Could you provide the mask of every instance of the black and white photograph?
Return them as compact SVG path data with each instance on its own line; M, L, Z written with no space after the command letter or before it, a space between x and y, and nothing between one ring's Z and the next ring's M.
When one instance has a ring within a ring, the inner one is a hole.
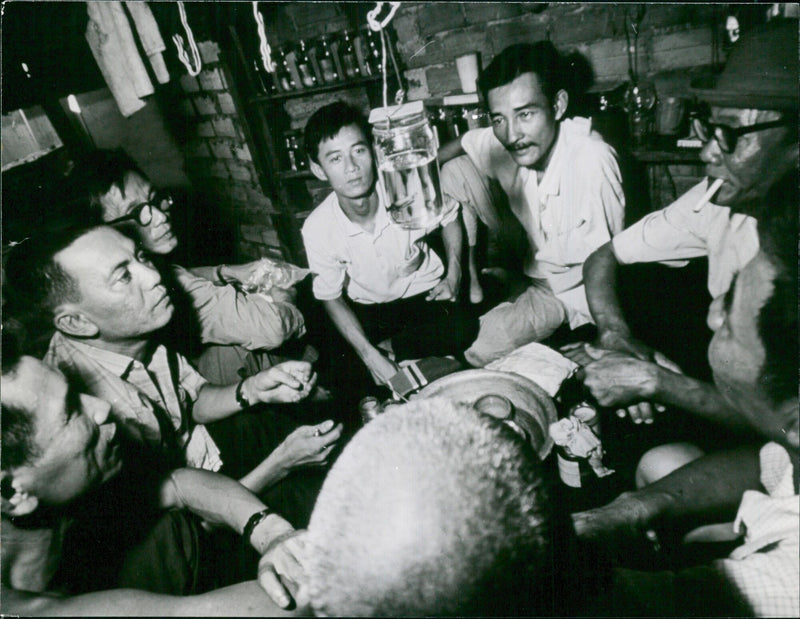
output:
M0 614L4 616L195 616L800 617L800 405L798 401L798 213L800 209L800 3L4 0L0 8L2 251Z

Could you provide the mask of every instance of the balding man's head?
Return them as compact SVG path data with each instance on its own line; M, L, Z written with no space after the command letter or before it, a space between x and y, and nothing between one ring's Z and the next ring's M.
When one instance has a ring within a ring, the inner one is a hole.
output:
M347 446L325 481L309 525L309 597L318 615L435 615L537 612L543 600L536 590L539 575L552 571L551 515L538 461L530 446L497 420L443 400L425 400L397 407L369 423Z

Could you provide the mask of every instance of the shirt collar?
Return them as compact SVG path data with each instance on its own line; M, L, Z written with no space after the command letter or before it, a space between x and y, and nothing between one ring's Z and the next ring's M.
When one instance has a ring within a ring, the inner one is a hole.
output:
M560 167L559 161L563 156L565 136L568 130L566 119L558 122L558 135L554 144L552 154L538 187L539 193L555 196L560 194L560 183L562 174L553 170ZM532 175L536 172L531 170Z
M73 338L64 335L59 331L54 336L55 344L72 349L93 359L110 372L124 380L128 377L138 362L130 356L103 349ZM163 345L159 344L149 359L151 360L166 354ZM150 364L142 363L143 368Z
M380 183L376 183L378 198L378 207L375 218L375 227L374 236L379 236L390 224L389 218L385 208L384 192ZM350 220L344 212L339 202L338 196L336 196L334 212L346 235L352 237L367 233L361 226Z

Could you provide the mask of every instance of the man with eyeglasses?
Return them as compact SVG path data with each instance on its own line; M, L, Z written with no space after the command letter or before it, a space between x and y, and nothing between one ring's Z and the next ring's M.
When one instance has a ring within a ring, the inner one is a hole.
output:
M249 295L241 289L260 264L256 261L247 264L186 268L173 263L162 273L170 287L181 321L172 321L171 343L180 347L180 351L192 357L203 375L213 383L226 384L236 380L244 373L251 375L273 363L269 352L304 335L306 331L304 317L294 303L295 292L272 288L270 300L260 295ZM173 201L170 195L153 187L149 180L124 153L100 150L88 155L78 163L76 184L84 183L104 222L121 230L139 242L144 250L156 256L166 256L176 249L179 242L172 229L170 213ZM204 347L199 351L198 335Z
M731 52L725 68L716 78L692 81L692 91L710 107L710 117L693 117L694 132L705 142L700 156L706 164L707 177L666 208L649 214L594 252L584 264L587 298L599 332L594 346L575 345L563 351L584 366L585 383L602 406L617 407L620 417L627 413L634 423L654 423L654 402L657 412L668 406L689 411L712 422L729 420L729 408L713 385L685 376L671 360L634 336L622 310L618 293L618 266L657 261L673 266L683 266L691 258L708 256L708 289L713 299L727 292L736 273L759 251L756 222L751 206L779 179L798 170L797 116L798 112L798 20L781 19L759 26L743 36ZM677 332L672 335L680 339L684 334ZM696 342L684 341L688 348Z

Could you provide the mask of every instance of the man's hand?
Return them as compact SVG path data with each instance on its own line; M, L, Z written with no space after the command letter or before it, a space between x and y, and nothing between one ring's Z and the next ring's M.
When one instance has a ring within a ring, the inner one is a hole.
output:
M259 260L239 265L220 265L217 270L217 274L224 283L237 282L244 285L248 283L258 272L260 264Z
M379 385L388 385L388 381L399 371L399 367L393 362L386 357L376 348L372 347L362 358L365 364L369 370L375 383Z
M336 424L331 420L327 420L319 424L311 426L302 426L294 430L276 449L284 467L288 470L306 466L323 466L328 463L328 459L343 431L343 424Z
M305 581L305 572L302 564L304 548L304 531L292 530L278 537L269 545L259 561L258 574L258 579L261 586L274 602L283 608L287 608L292 602L293 596Z
M581 369L582 381L600 405L605 407L628 405L627 413L633 422L650 424L654 422L653 406L647 401L656 395L660 369L656 364L622 353L605 351L586 344L584 351L587 356L593 360ZM616 414L621 417L626 415L626 409L619 409Z
M312 392L317 380L317 375L313 371L310 363L303 361L286 361L246 379L242 386L242 391L250 403L260 402L269 403L288 403L300 401L305 398Z
M649 346L634 337L628 333L612 330L600 331L594 346L607 350L622 352L633 356L644 361L653 361L655 351Z
M658 541L652 526L656 516L656 504L643 498L636 492L625 492L606 506L572 514L573 522L577 536L582 540L592 542L609 550L613 556L624 557L626 549L630 549L632 545L646 543L652 550L658 550Z

